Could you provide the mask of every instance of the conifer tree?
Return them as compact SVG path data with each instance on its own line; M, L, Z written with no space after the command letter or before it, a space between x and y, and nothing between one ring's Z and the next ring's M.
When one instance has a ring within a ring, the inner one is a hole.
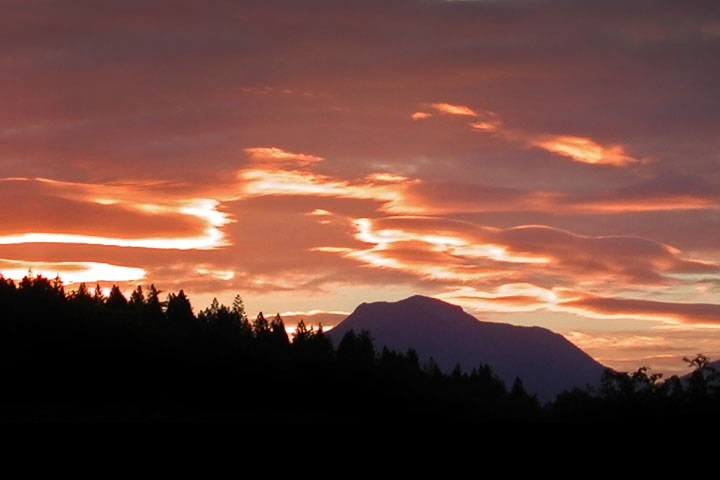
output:
M113 285L111 289L110 293L105 303L109 309L114 310L119 310L123 308L128 304L127 300L122 293L120 289L117 285Z
M273 343L279 346L284 346L289 344L289 339L285 327L284 323L279 313L278 312L270 323L270 336L272 339Z
M257 316L252 326L253 332L255 336L258 340L263 341L267 340L269 336L270 330L269 324L263 314L261 310Z
M298 345L304 342L308 341L311 335L311 332L306 326L302 317L299 321L293 334L293 343Z
M194 325L196 320L192 310L192 307L183 290L180 290L177 295L169 293L167 303L166 316L171 325L181 328L187 328Z
M93 296L93 300L99 305L104 305L106 299L105 298L102 292L101 286L97 282Z
M139 284L132 293L130 298L129 303L134 306L140 306L145 304L145 298L144 293L141 286Z

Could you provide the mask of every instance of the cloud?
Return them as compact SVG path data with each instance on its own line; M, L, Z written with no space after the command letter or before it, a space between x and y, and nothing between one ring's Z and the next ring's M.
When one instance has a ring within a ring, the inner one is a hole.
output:
M185 249L210 249L225 245L225 239L221 227L230 222L226 214L218 210L218 200L203 198L177 198L164 194L160 202L154 187L146 185L109 185L62 182L45 179L0 179L6 188L0 196L4 206L5 227L0 239L0 244L43 243L64 243L129 247ZM12 192L23 192L19 196Z
M251 148L244 148L245 152L249 155L250 159L257 163L289 163L303 166L323 161L325 159L315 155L292 153L276 147L253 147Z
M329 211L324 209L314 209L314 210L308 213L307 214L307 215L316 216L328 216L333 214Z
M639 161L627 155L623 147L619 145L603 146L589 138L570 136L556 136L554 137L547 137L531 141L532 144L553 153L568 157L576 161L589 164L604 164L618 166L622 166Z
M458 287L437 296L449 302L460 304L476 312L532 312L542 310L557 313L569 313L588 318L608 320L617 319L642 319L648 321L664 322L669 325L697 325L716 326L720 325L720 304L676 302L666 302L635 298L605 297L596 296L577 289L555 287L550 289L524 283L507 283L492 289L481 290L466 286ZM595 347L604 346L601 336L593 343L580 335L573 335L582 339L584 343ZM639 338L630 339L623 335L625 347L639 346ZM646 338L643 342L657 345L656 340L650 340Z
M402 200L404 187L413 182L404 176L384 174L369 177L368 181L356 183L306 171L257 169L248 169L239 172L240 188L240 198L251 198L265 196L312 196L370 200L387 204L387 208L391 209L395 203ZM421 207L403 206L403 210L421 212Z
M431 104L438 112L454 115L478 117L481 119L467 123L473 131L497 135L504 140L524 143L529 146L541 148L551 153L566 157L581 163L596 165L604 165L623 166L640 161L638 159L628 155L622 145L603 145L591 138L587 137L568 135L552 135L531 133L526 131L505 127L495 112L484 110L479 113L465 106L442 104ZM424 119L430 117L429 113L417 112L412 115L413 120Z
M558 295L555 291L527 283L506 283L493 289L489 289L485 291L466 286L455 289L449 292L439 294L438 297L449 302L464 305L476 311L491 311L508 313L519 312L530 312L545 308L550 308L558 303Z
M690 324L720 325L720 305L704 303L686 303L666 302L640 299L595 297L587 297L572 301L566 302L561 306L573 310L578 309L585 312L607 317L643 317L651 319L672 320Z
M464 116L469 116L476 117L477 113L469 107L461 105L454 105L446 103L435 103L431 105L431 106L440 113L451 115Z
M432 114L427 112L416 112L411 115L412 120L420 120L424 119L429 118L433 115Z
M590 305L547 308L550 291L562 302L598 297L711 305L714 292L699 289L717 280L720 260L717 127L719 123L717 17L713 2L654 2L653 13L625 1L525 2L388 2L277 2L248 5L222 1L155 3L126 0L122 10L100 9L90 1L80 0L59 11L8 4L0 20L5 42L0 61L3 113L0 123L0 172L11 179L0 183L0 257L31 262L90 262L146 269L145 280L167 289L246 292L253 298L279 292L280 310L311 310L337 298L338 285L353 285L332 309L349 310L358 302L384 298L392 288L435 294L473 287L491 320L527 319L539 323L578 316L569 328L613 329L632 320L591 312Z
M472 130L484 133L497 134L505 140L525 143L529 146L538 147L551 153L570 158L577 162L594 165L610 165L619 167L638 162L637 158L632 157L625 152L625 148L621 145L603 145L589 137L566 135L551 135L543 134L539 135L519 130L505 128L495 112L484 112L484 120L468 123Z
M500 130L501 126L500 124L494 121L480 121L478 122L473 122L469 124L472 129L478 131L489 133L496 132Z
M582 332L572 331L565 334L566 338L582 349L600 348L605 349L636 349L639 347L666 347L672 343L666 336L642 334L638 332L622 335L590 335Z
M363 218L353 220L355 238L369 246L363 248L328 245L315 249L325 253L341 255L371 267L398 270L415 276L419 279L459 285L477 282L527 283L528 279L545 277L546 282L567 288L581 285L585 288L607 290L644 285L662 287L682 282L679 275L690 274L716 276L720 274L720 264L685 258L678 249L642 238L614 236L584 236L546 226L532 225L501 229L440 218L406 216L375 219Z
M15 280L20 280L28 275L32 276L39 275L49 278L54 278L58 276L66 283L75 283L104 281L117 282L135 281L144 278L147 272L142 268L122 266L96 262L46 262L0 259L0 275Z
M309 329L310 326L317 329L320 324L325 331L335 326L349 316L349 312L337 311L332 311L312 310L307 312L293 311L280 313L286 327L290 327L293 333L297 324L301 319Z

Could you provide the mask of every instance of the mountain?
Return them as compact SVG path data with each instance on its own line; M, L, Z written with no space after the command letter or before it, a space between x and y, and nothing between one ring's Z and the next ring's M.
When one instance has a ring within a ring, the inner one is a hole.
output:
M376 349L388 348L404 352L413 347L424 362L432 356L443 372L449 372L459 363L466 372L483 363L489 364L509 388L517 376L522 380L527 391L537 394L541 401L551 401L558 393L575 386L598 385L604 367L562 336L544 328L516 326L502 323L482 322L467 313L460 307L432 298L417 295L398 302L363 303L349 316L328 333L336 346L348 330L360 331L367 330L371 333Z

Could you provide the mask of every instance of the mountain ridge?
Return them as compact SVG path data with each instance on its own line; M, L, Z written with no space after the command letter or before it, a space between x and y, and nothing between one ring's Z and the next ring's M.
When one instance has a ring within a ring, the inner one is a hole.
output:
M466 372L482 364L488 364L508 386L517 378L521 379L529 392L537 394L542 401L552 400L561 391L574 387L597 386L605 367L559 334L538 326L527 327L501 323L480 321L456 305L437 299L420 295L415 295L396 302L363 302L344 320L328 332L336 346L344 334L351 330L357 332L368 329L378 349L385 347L398 351L414 348L423 362L432 358L444 372L450 372L458 363Z

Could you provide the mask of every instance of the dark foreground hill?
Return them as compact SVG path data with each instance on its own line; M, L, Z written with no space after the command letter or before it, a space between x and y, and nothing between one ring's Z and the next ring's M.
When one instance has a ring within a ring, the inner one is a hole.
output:
M550 401L560 392L573 387L597 386L604 370L603 366L559 334L540 327L524 327L480 321L463 311L461 307L432 298L421 296L414 296L398 302L363 303L346 319L330 331L329 335L336 345L348 331L369 330L377 348L387 347L399 351L414 348L422 360L427 361L431 356L444 372L450 372L458 362L466 371L481 364L488 364L510 386L518 376L529 392L537 394L542 401Z
M403 423L424 428L436 422L463 425L476 422L535 421L589 421L602 424L635 425L641 420L660 426L665 419L688 425L706 425L715 418L720 406L720 388L707 358L700 355L690 361L696 370L686 382L674 376L663 383L645 367L629 374L605 369L598 390L568 390L543 407L514 378L519 376L545 400L548 389L587 382L583 375L599 366L559 336L545 330L479 322L455 306L419 296L398 303L363 305L333 333L336 339L348 328L371 329L380 343L398 348L415 347L426 355L433 354L447 370L458 360L474 367L469 375L456 370L446 375L431 363L422 366L415 349L400 353L384 349L378 355L368 332L345 334L334 349L328 334L299 322L291 341L278 314L270 322L260 313L251 322L238 295L230 308L216 302L196 315L183 291L168 294L166 302L161 302L153 285L146 292L138 286L128 301L116 286L106 298L98 288L93 296L84 285L68 295L59 280L25 277L18 285L0 276L0 422L63 422L78 421L290 423L318 426L328 422L383 425ZM487 364L493 364L512 386L505 384Z

